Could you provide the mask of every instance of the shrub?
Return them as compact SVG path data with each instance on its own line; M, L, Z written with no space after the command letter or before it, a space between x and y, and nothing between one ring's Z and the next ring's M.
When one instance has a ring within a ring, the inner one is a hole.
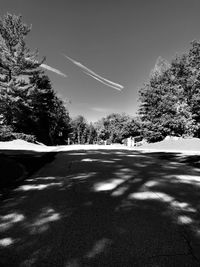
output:
M21 139L28 142L35 143L36 143L36 137L33 135L26 134L22 133L14 133L11 135L15 138L13 139Z
M12 137L13 130L12 129L10 126L6 126L2 125L1 127L0 125L0 141L9 141L14 139L16 138Z
M4 126L0 126L0 141L11 141L17 139L21 139L28 142L35 143L36 141L36 137L33 135L26 134L22 133L17 133L12 131L14 130L9 126L8 126L2 125Z
M151 131L147 132L145 135L145 139L148 140L146 141L150 143L162 141L165 137L166 136L164 136L159 132L149 132Z

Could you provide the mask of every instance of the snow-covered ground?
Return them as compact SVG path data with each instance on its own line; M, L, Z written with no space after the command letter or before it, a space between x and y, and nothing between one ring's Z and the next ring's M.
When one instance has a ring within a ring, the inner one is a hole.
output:
M171 151L192 153L196 154L194 153L200 154L200 139L196 138L167 138L164 140L159 142L153 143L145 144L137 148L137 149L141 150L141 149L146 151L150 150L151 151L167 151L165 152Z
M125 149L128 148L123 145L118 144L112 145L106 145L108 146L102 145L73 145L67 146L69 145L55 146L48 146L41 144L35 144L21 140L17 139L19 140L15 140L6 142L0 142L0 150L28 150L42 152L57 152L61 151L80 150L84 150L95 149L93 150L100 149Z
M27 142L23 140L16 140L5 142L0 142L0 150L25 150L43 152L57 152L75 150L86 150L95 149L93 150L102 149L127 149L132 150L153 151L180 152L184 153L200 154L200 139L196 138L190 138L186 139L180 138L176 140L176 139L169 138L162 141L154 143L146 144L136 147L129 147L122 145L118 144L110 145L104 146L106 145L81 145L59 146L48 146L41 144L35 144Z
M28 150L42 152L47 152L52 150L52 147L44 146L46 145L35 144L28 142L27 142L23 140L17 139L17 140L2 142L0 142L0 149L3 150Z

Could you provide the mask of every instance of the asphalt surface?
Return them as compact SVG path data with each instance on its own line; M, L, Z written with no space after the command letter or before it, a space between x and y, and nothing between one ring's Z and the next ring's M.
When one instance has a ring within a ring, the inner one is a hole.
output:
M199 200L200 178L200 156L159 152L151 153L138 151L120 150L92 150L88 151L76 151L60 152L49 162L11 191L7 198L1 202L0 211L0 267L35 266L41 267L46 266L72 267L83 266L151 266L155 267L168 266L200 266L200 204Z

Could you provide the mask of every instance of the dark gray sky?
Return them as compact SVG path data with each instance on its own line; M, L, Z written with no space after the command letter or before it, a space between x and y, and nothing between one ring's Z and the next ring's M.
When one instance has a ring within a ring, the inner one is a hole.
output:
M67 79L52 72L47 72L52 82L54 87L61 97L70 99L73 103L68 106L69 111L72 116L80 114L84 115L88 121L94 121L112 112L125 112L134 116L138 106L138 91L142 86L144 82L148 80L149 74L159 55L170 61L177 53L181 54L189 49L191 40L200 40L200 0L54 0L0 0L1 16L8 12L22 15L25 22L32 25L32 30L27 39L28 45L32 48L38 48L41 56L47 56L47 64L67 74ZM78 67L64 57L63 53L80 62L105 78L125 86L122 92L116 90L103 84L82 72Z

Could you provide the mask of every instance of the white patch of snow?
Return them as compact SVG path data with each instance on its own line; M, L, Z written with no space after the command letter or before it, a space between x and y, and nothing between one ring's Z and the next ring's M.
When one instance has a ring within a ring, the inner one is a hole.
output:
M94 150L127 150L132 151L137 150L147 152L161 151L170 152L179 152L189 154L200 154L200 139L196 138L190 138L186 139L182 138L177 139L179 140L166 139L160 142L145 144L139 147L132 147L130 148L124 145L117 144L109 145L73 145L51 146L47 146L39 143L35 144L18 139L16 140L4 142L0 142L0 150L23 150L41 152L55 152L81 150L81 151Z

